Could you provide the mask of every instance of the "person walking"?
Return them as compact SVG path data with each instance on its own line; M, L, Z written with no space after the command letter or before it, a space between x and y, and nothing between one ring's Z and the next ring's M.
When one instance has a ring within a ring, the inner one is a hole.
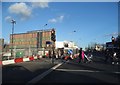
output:
M109 49L106 49L104 53L105 53L105 63L107 63L110 56L110 54Z
M118 51L116 48L113 54L113 60L112 64L119 64L119 60Z
M84 50L83 52L82 48L80 48L79 53L79 63L81 63L81 61L84 62Z

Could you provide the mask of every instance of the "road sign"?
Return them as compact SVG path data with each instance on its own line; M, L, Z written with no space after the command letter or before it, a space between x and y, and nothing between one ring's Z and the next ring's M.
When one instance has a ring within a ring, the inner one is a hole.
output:
M52 44L52 42L48 41L46 41L46 44Z

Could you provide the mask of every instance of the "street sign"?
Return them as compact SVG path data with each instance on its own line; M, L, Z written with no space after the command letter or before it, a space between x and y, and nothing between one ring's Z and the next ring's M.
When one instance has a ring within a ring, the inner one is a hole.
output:
M68 51L68 54L73 54L73 52L70 48Z
M48 41L46 41L46 44L52 44L52 42Z

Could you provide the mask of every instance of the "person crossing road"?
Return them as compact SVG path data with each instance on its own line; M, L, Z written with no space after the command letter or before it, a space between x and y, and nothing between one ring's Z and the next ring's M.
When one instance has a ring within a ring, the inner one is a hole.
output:
M81 61L84 62L84 52L81 47L79 51L79 57L78 55L79 59L79 63L81 63Z

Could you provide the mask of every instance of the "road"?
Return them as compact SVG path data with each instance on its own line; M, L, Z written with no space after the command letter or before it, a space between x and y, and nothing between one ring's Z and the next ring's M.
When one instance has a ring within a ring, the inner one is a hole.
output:
M42 60L37 60L33 61L25 62L18 63L4 66L2 68L2 80L3 84L5 83L9 84L10 83L19 83L24 84L26 83L33 78L47 70L55 65L56 65L56 63L52 64L50 59L40 59Z
M92 83L98 83L96 84L104 83L109 84L114 83L112 84L120 83L120 82L119 78L120 79L119 75L120 77L120 72L118 68L118 66L104 65L105 64L95 63L88 64L82 63L84 64L80 64L73 62L69 62L64 64L63 65L56 69L51 73L47 76L38 82L37 84L43 83L47 82L45 83L69 83L67 84L71 83L78 84L83 83L87 84Z
M28 84L26 85L32 84L36 85L45 83L46 84L50 83L53 84L59 83L66 84L72 84L70 83L77 84L94 84L92 83L99 84L97 83L106 84L119 84L120 82L120 65L115 65L103 63L100 58L97 58L96 61L89 63L79 63L78 64L77 59L66 61L68 62L61 62L61 60L55 60L55 62L56 63L52 64L50 59L38 60L27 62L26 62L15 64L4 66L3 67L3 84L9 83L14 84L20 83L23 84Z

